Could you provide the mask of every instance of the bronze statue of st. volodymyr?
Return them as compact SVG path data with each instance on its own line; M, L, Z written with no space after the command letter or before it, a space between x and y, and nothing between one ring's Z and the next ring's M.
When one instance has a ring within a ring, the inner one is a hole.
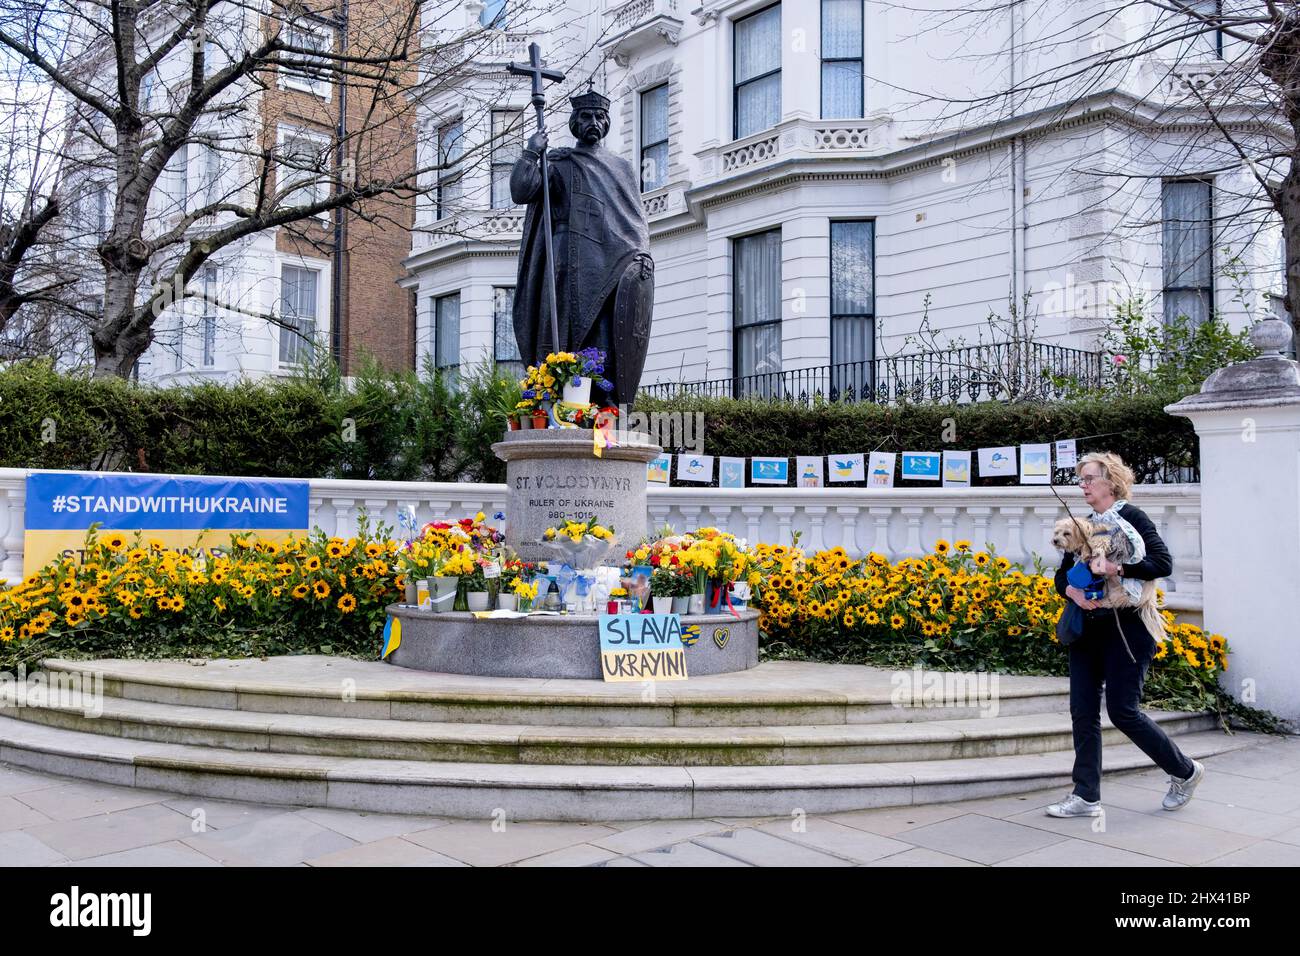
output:
M601 348L606 354L604 375L613 385L610 404L632 403L648 349L653 301L653 263L637 174L631 163L600 145L610 128L608 98L590 89L570 99L572 110L568 126L578 141L573 148L548 149L544 130L532 135L512 171L510 185L513 202L527 205L520 248L513 320L521 356L526 363L540 364L549 352ZM553 339L547 282L544 201L548 197L550 206L558 344ZM541 167L545 150L549 197L544 195Z

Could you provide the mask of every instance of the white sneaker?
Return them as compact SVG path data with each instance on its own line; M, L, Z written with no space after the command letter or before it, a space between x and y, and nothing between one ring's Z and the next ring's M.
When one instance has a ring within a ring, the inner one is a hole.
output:
M1170 775L1170 783L1168 791L1162 802L1163 810L1177 810L1186 804L1191 798L1196 787L1204 777L1205 769L1203 764L1193 759L1194 771L1192 775L1184 780Z
M1074 793L1070 793L1063 801L1048 806L1045 811L1047 815L1055 817L1072 817L1081 816L1094 817L1102 815L1101 801L1089 802Z

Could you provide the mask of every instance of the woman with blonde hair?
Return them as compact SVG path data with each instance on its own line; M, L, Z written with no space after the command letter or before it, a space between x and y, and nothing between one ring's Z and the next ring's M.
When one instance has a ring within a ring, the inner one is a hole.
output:
M1204 765L1187 757L1158 725L1140 710L1142 684L1164 634L1152 635L1135 607L1107 608L1067 581L1067 573L1074 564L1074 555L1067 551L1055 576L1057 592L1083 609L1083 634L1069 645L1070 703L1075 753L1072 792L1063 800L1046 808L1046 814L1058 817L1101 815L1100 790L1102 751L1100 704L1104 684L1108 717L1125 734L1170 777L1170 786L1161 806L1174 811L1186 804L1205 773ZM1092 509L1087 519L1112 526L1131 540L1135 561L1118 565L1099 555L1090 562L1091 572L1106 578L1117 578L1130 594L1140 593L1142 582L1168 577L1173 567L1169 551L1147 515L1128 501L1136 476L1117 454L1096 452L1082 456L1075 465L1084 499Z

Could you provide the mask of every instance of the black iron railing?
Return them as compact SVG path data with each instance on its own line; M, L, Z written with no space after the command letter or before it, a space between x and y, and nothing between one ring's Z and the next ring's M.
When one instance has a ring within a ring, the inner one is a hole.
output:
M684 395L808 403L820 399L836 402L937 402L960 403L996 400L1050 399L1063 397L1072 382L1087 387L1101 386L1103 353L1040 343L1002 343L888 357L871 360L696 382L643 385L640 392L650 397L669 398Z

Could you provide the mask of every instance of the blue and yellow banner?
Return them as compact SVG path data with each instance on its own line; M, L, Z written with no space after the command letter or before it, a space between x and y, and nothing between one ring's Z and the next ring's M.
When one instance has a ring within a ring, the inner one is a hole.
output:
M52 561L65 556L81 558L88 527L98 522L101 531L120 531L133 537L138 530L146 541L156 541L171 549L220 551L229 546L232 535L255 533L260 539L277 540L306 532L309 526L309 482L298 479L263 479L70 472L32 472L27 475L24 552L24 576L29 575Z

